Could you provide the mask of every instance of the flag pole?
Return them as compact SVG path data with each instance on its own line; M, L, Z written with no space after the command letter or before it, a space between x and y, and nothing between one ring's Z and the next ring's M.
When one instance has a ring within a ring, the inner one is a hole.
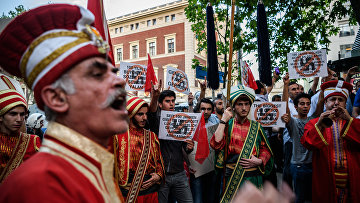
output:
M236 0L232 0L231 14L231 18L230 37L229 56L228 70L227 89L227 107L229 107L231 106L230 101L230 93L231 83L232 67L233 47L233 41L234 21L235 1ZM226 163L228 151L228 127L229 127L227 122L225 129L225 136L224 140L225 142L224 151L224 155L223 174L223 193L225 192L226 186L226 180L225 176L226 170Z
M232 0L231 15L231 20L230 37L229 55L228 69L227 90L227 101L229 107L230 105L230 93L231 83L232 67L233 49L233 40L234 22L234 16L235 4L235 0Z

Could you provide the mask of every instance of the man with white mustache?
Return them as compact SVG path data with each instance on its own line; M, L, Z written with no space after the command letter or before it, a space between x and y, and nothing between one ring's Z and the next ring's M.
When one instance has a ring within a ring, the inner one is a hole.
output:
M13 20L0 35L0 64L8 72L18 77L23 77L26 84L34 90L34 96L39 108L45 111L49 124L39 153L30 158L5 180L1 186L0 202L122 202L123 198L113 179L113 173L114 159L113 154L107 151L107 146L113 135L125 132L128 128L128 123L126 107L126 93L124 89L125 81L116 75L117 70L110 62L107 51L108 45L101 37L96 29L90 25L94 22L94 17L91 12L79 6L63 4L51 4L33 9L24 13Z

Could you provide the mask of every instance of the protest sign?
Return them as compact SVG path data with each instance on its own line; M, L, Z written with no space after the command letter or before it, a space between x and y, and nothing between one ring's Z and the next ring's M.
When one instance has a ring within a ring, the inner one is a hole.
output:
M167 71L166 81L164 89L168 89L179 92L180 93L187 94L187 96L190 92L188 79L186 73L178 69L168 66L166 71Z
M285 127L285 123L281 120L281 116L286 113L286 102L254 102L252 105L249 116L251 120L254 120L258 122L264 127Z
M196 130L196 129L201 117L201 113L188 113L169 111L161 111L160 123L159 132L159 139L172 140L183 141L187 140L192 139Z
M144 91L144 88L146 80L146 75L147 67L143 65L136 64L124 62L120 62L120 77L122 77L126 82L125 90L129 91Z
M355 90L356 87L356 85L360 80L360 73L358 73L354 75L351 77L350 83L353 84Z
M322 50L317 50L297 52L288 53L287 57L288 61L288 65L289 75L290 79L304 78L317 77L321 77L328 76L327 66L326 51L325 49L320 49Z

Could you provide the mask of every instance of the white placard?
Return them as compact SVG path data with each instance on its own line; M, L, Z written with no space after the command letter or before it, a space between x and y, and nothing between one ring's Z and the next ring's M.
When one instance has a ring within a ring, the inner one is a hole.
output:
M196 130L196 129L201 117L201 113L189 113L169 111L161 111L160 123L159 132L159 139L182 141L183 141L192 139Z
M285 124L280 117L286 113L286 102L254 102L252 105L249 115L249 118L258 122L263 126L261 127L280 127L284 128Z
M123 78L126 82L125 90L129 91L144 91L145 81L146 83L146 78L147 66L136 64L124 62L120 62L120 69L119 76Z
M326 50L324 49L320 49L322 50L316 50L297 52L288 53L287 57L288 61L288 67L289 75L290 79L305 78L320 77L324 77L328 76Z
M164 89L169 89L180 93L187 94L187 96L190 92L189 85L189 81L187 76L186 73L178 69L168 66L166 72L166 81Z

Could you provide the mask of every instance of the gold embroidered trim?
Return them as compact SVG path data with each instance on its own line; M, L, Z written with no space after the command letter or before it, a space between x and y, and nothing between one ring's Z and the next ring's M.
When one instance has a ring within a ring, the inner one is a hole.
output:
M326 141L321 132L317 125L317 122L315 125L315 128L319 135L321 139L324 143L326 145L328 145L327 141Z
M125 152L126 146L128 143L126 142L124 137L122 137L121 142L119 145L120 147L120 152L119 157L120 163L119 172L120 180L123 180L125 175L125 168L129 168L129 166L127 167L125 167L125 160L128 160L126 159L125 158ZM125 181L125 185L127 182L128 181ZM129 140L128 141L129 143ZM128 176L127 177L128 179Z
M24 78L26 78L26 66L30 57L37 46L44 41L51 38L67 36L68 37L89 38L87 34L82 32L78 33L70 31L59 31L61 32L56 32L47 34L40 37L34 40L30 45L28 49L24 54L22 59L20 63L20 67L21 73Z
M84 136L69 128L65 126L55 122L50 122L47 129L46 134L50 136L55 138L66 145L79 150L86 154L100 164L101 164L101 170L102 178L104 181L106 189L110 195L112 202L120 202L119 198L114 182L114 175L113 171L114 167L114 161L113 154L109 152L102 146ZM42 151L42 146L39 150ZM43 140L46 141L46 138Z
M0 177L0 182L1 182L21 164L27 148L30 141L30 135L25 134L20 132L20 137L14 149L11 157L9 161L3 171L3 172Z
M31 85L32 87L34 81L41 71L42 71L52 62L61 55L63 54L70 49L76 46L85 42L89 41L89 39L84 38L80 38L76 40L65 45L61 47L60 47L54 51L48 56L43 59L35 66L31 72L28 77L24 77L31 88Z
M257 139L260 124L256 122L252 121L250 121L250 126L245 140L237 161L236 164L235 168L230 178L220 202L223 203L227 202L231 202L234 197L234 195L238 189L245 173L245 169L241 166L239 162L241 158L250 158L254 149L255 144ZM236 180L232 179L234 178L238 179Z
M140 158L139 163L137 168L128 193L126 201L127 203L131 203L136 202L137 197L140 189L143 182L143 179L145 174L148 161L150 156L151 140L150 134L149 131L144 130L144 143L142 153Z
M355 118L351 118L342 136L343 137L345 137L350 127L350 126L352 123L354 119Z
M34 147L36 152L40 151L39 150L39 147L37 147L37 141L36 143L37 139L41 139L37 136L35 136L34 139Z
M100 171L97 167L80 155L77 154L69 149L58 144L50 140L44 139L44 141L41 150L43 152L51 154L62 158L68 162L74 167L89 180L89 181L98 191L102 196L103 197L105 202L109 202L109 197L107 193L104 181L102 179Z

